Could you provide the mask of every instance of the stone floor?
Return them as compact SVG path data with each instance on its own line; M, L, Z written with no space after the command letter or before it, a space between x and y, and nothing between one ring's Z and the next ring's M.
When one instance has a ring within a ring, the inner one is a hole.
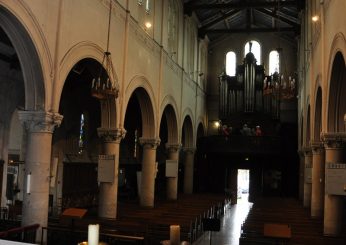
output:
M241 225L245 219L252 205L252 203L247 202L247 195L243 195L241 199L238 199L238 203L229 207L226 211L225 215L221 220L221 228L220 232L212 232L211 237L211 242L210 239L210 232L205 232L197 241L192 244L195 245L239 245L239 240Z

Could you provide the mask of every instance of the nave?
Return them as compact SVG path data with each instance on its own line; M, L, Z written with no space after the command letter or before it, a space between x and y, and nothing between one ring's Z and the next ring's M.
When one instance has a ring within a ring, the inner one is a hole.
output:
M192 245L208 245L212 244L233 245L239 245L239 239L241 231L241 227L248 214L248 213L251 208L253 204L248 202L246 198L241 198L243 199L238 200L237 204L232 205L228 205L225 209L224 216L220 219L221 229L219 232L206 232Z
M110 245L121 245L134 244L138 245L169 244L171 225L180 225L180 239L182 244L203 245L215 244L226 245L282 244L302 245L311 243L315 245L339 245L346 244L346 226L343 227L343 235L338 237L323 236L323 220L310 218L309 209L303 207L302 202L294 198L282 197L271 197L259 198L253 203L247 202L247 193L237 200L237 204L231 204L230 200L221 195L209 194L194 194L192 195L179 195L178 201L158 200L155 204L155 209L141 208L134 200L125 200L119 203L119 215L118 220L97 218L95 210L88 210L86 214L81 218L65 215L50 218L48 227L40 227L12 228L18 225L12 216L1 216L1 226L0 239L27 242L35 242L34 231L38 229L38 234L47 234L47 242L52 245L69 244L78 244L88 239L88 225L98 223L100 227L100 241ZM220 231L205 231L204 221L211 218L220 220ZM286 225L289 230L289 236L277 227ZM265 227L274 224L270 229L269 234ZM10 231L7 235L6 229Z
M323 236L323 219L314 219L310 217L310 210L303 207L302 203L298 200L294 198L276 197L259 198L255 203L250 203L242 200L226 209L225 215L221 218L221 228L220 232L212 232L212 238L210 243L210 232L206 232L192 245L207 245L211 244L234 245L278 244L283 244L302 245L306 244L323 245L341 245L346 244L346 226L343 227L343 235L340 237L333 237ZM267 234L264 227L269 224L287 225L290 231L290 238L281 238L278 236L285 236L282 232L272 229L272 237Z

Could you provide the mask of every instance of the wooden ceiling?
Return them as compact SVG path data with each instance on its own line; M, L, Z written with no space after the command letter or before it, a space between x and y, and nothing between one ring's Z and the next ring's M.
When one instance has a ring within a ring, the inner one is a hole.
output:
M198 33L201 38L207 35L211 41L219 40L232 33L279 32L287 39L294 39L300 33L300 13L304 6L304 0L184 0L184 12L188 15L195 13L200 23Z

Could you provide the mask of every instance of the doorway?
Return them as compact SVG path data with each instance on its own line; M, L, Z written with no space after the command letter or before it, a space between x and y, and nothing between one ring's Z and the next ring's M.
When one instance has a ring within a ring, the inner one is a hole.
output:
M243 201L248 201L249 191L249 179L250 173L249 169L238 169L237 180L237 196L238 200Z

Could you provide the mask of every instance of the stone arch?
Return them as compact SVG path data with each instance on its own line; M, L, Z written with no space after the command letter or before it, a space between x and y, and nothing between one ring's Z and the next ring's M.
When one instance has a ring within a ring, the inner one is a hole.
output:
M331 86L332 81L333 71L335 59L338 53L343 57L345 56L346 52L346 38L342 32L338 32L340 33L335 34L333 41L331 45L329 57L328 67L327 84L323 91L325 93L327 104L326 102L327 107L325 111L327 119L324 121L326 121L326 125L322 125L325 127L325 131L332 132L331 130L334 128L335 119L333 118L331 122L329 119L330 113L330 109L336 109L331 107L330 106L330 99L334 99L336 98L332 98L331 93L330 91L333 86Z
M189 148L194 147L193 134L193 126L191 118L189 115L186 115L184 118L182 130L182 143L183 147Z
M141 76L135 76L131 81L126 89L125 93L124 104L126 106L133 93L136 95L139 102L141 110L142 120L142 138L153 138L158 135L157 131L156 116L156 112L155 114L156 108L153 106L156 105L154 93L152 88L148 80Z
M44 110L46 105L45 87L43 69L41 61L42 54L39 54L35 43L29 32L14 14L8 9L2 5L0 5L0 25L10 40L14 47L18 56L22 71L25 87L25 110ZM34 27L32 31L37 30Z
M56 87L55 92L60 95L54 98L53 104L53 108L58 108L61 95L62 91L66 78L75 65L81 61L87 59L93 60L97 62L101 67L104 53L104 50L99 46L93 43L85 41L78 43L71 47L61 60L59 70L59 83L55 85ZM119 116L117 108L117 100L109 99L107 101L103 101L102 105L104 113L102 114L102 118L103 126L108 127L116 127L118 124L118 120ZM119 88L118 78L116 72L113 73L110 77L108 73L110 79L116 88ZM112 65L113 72L115 70L114 65ZM105 68L105 66L102 67Z
M346 104L342 98L342 94L346 94L346 81L345 83L346 75L345 62L343 54L339 50L335 55L333 60L330 74L328 95L327 104L327 132L340 132L344 130L344 115L346 112Z
M177 143L179 139L178 135L179 135L177 115L176 105L174 102L173 98L171 96L170 98L166 97L163 102L162 107L162 112L161 119L164 115L166 117L168 134L168 139L167 143L171 144L172 143ZM168 101L172 103L167 103Z
M314 123L314 127L313 131L314 133L313 137L314 141L320 141L320 136L322 125L322 90L320 86L319 86L316 93L315 100L315 104Z
M304 139L303 141L304 137L304 120L303 113L301 113L300 126L300 147L301 149L304 145Z
M203 124L201 121L199 124L198 122L197 133L196 138L199 139L197 138L203 137L205 133L205 129Z
M311 112L310 108L310 104L308 104L306 118L305 116L306 120L306 125L305 129L306 127L305 142L305 146L308 147L310 146L311 134L311 123L310 116Z

